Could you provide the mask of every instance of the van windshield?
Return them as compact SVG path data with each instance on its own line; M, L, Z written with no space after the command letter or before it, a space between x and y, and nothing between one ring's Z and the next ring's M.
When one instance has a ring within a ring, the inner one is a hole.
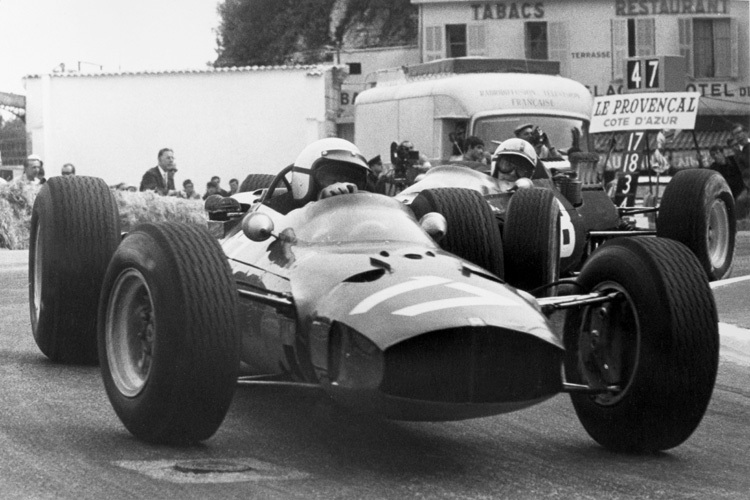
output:
M588 152L588 125L579 119L540 115L492 116L480 118L475 122L473 134L482 139L486 145L494 144L492 141L502 142L507 139L515 137L514 130L521 125L531 124L540 128L548 137L551 145L565 155L573 145L574 129L580 133L579 149L584 152ZM490 152L494 151L494 147L487 147Z

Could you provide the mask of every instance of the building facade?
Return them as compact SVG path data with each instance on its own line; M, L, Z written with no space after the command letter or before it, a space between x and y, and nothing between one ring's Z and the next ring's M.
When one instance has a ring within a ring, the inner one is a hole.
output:
M750 113L750 2L746 0L568 0L483 2L474 0L412 0L419 8L420 36L420 54L423 61L449 57L476 56L556 60L560 62L562 75L584 83L594 95L622 93L626 58L653 55L679 55L685 57L686 67L685 90L701 92L700 126L705 129L727 126L726 122L740 119L746 122Z
M582 82L596 96L622 93L625 82L625 60L630 57L657 55L683 56L685 63L684 90L700 92L701 96L696 127L703 147L708 142L727 138L714 132L726 132L734 122L750 123L750 2L746 0L545 0L539 1L411 0L419 9L419 34L418 57L420 62L452 57L479 56L493 58L559 60L561 75ZM363 58L360 53L348 53L346 63ZM405 58L395 66L410 64Z

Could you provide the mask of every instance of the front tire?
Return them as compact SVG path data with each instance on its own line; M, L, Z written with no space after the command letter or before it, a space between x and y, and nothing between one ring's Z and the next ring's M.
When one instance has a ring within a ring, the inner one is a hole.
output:
M110 190L102 179L83 176L51 177L41 189L34 203L31 222L29 258L29 290L31 325L34 338L42 353L54 362L94 364L97 360L96 328L99 294L108 264L120 240L118 208Z
M445 217L447 225L447 233L439 243L441 248L488 270L501 278L504 276L503 251L502 239L499 228L490 206L477 191L463 188L441 188L422 191L412 202L411 207L418 220L428 212L437 212Z
M99 310L99 353L105 388L114 409L127 429L138 438L152 443L187 444L205 440L214 434L225 417L232 399L239 368L240 340L236 316L237 293L228 263L219 244L203 228L177 223L143 224L126 237L113 257L105 278Z
M705 169L690 169L678 172L671 180L666 189L659 209L656 227L658 236L680 241L693 251L711 281L729 277L732 269L736 234L736 217L734 199L727 183L719 173Z
M605 447L617 451L649 452L670 449L683 443L696 429L708 407L716 377L719 355L718 317L712 293L699 263L687 247L670 239L645 238L618 238L605 243L585 264L577 280L584 290L619 294L620 298L603 305L587 306L569 312L564 329L566 381L598 388L620 386L620 392L595 395L572 393L571 398L579 419L592 438Z

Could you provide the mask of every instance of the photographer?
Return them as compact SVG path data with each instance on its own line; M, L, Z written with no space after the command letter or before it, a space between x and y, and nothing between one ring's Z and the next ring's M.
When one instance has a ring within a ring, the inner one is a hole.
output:
M529 123L530 124L524 124L516 128L514 131L515 136L528 142L533 146L539 159L555 159L562 158L561 154L557 151L555 147L550 144L548 136L539 127Z
M406 140L401 142L398 146L394 148L395 142L392 146L392 161L395 180L405 180L408 185L414 182L415 178L420 174L425 173L432 166L425 156L416 151L413 144L410 141Z

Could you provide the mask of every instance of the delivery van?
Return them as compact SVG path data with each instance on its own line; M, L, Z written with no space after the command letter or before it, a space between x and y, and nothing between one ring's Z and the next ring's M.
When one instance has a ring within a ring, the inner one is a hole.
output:
M564 154L572 148L588 153L592 146L588 130L594 99L587 88L579 82L559 76L559 62L478 58L456 58L435 61L377 73L371 78L370 87L358 95L355 107L355 142L368 159L377 155L388 158L392 142L411 141L417 149L431 161L445 159L461 154L462 139L472 135L483 138L486 150L493 152L495 144L514 136L514 129L526 124L537 126L548 136L551 145Z

